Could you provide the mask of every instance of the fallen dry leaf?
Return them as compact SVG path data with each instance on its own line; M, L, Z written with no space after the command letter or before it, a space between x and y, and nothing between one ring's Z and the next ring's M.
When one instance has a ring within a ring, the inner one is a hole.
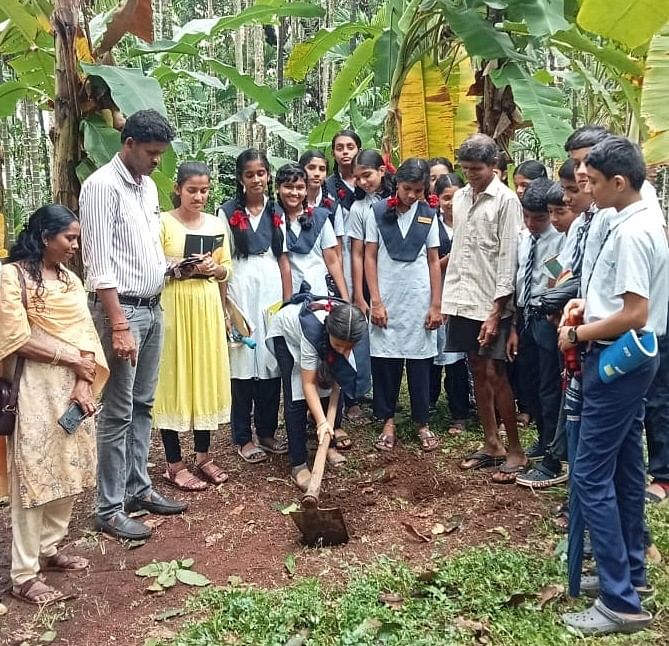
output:
M444 534L445 532L445 527L444 525L440 523L435 523L431 529L431 534L435 536L437 535Z
M428 569L418 574L417 579L424 583L433 583L438 574L438 570L432 569Z
M485 644L489 643L489 628L485 623L468 619L463 617L458 617L454 620L453 624L457 629L467 631L473 632L478 643Z
M231 515L237 516L241 514L245 507L245 505L241 504L240 504L229 512L230 516Z
M445 533L448 534L452 533L461 527L463 522L463 517L460 515L454 515L448 519L448 521L445 527Z
M509 598L504 601L504 605L514 607L520 606L526 601L537 596L535 593L521 592L516 592L511 594Z
M163 524L166 520L165 518L153 518L143 521L145 525L154 529L158 527Z
M428 508L423 510L417 511L414 515L419 518L426 518L433 515L434 513L434 509L430 508Z
M488 533L495 533L501 536L507 540L510 540L510 535L508 531L505 527L501 526L499 526L487 530Z
M415 538L422 542L430 542L431 538L425 535L419 531L412 525L408 522L402 521L402 524L409 534Z
M378 601L386 605L394 610L398 610L403 606L404 600L402 596L398 594L392 593L383 593L383 592L378 595Z
M205 537L205 544L208 548L212 546L221 539L223 538L223 534L217 533L216 534L212 534Z
M552 601L557 599L563 596L565 592L565 589L563 585L556 584L545 586L539 593L539 608L543 610L546 605Z

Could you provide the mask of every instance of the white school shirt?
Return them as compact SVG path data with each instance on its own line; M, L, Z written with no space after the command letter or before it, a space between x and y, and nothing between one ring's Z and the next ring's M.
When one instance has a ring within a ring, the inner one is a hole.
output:
M302 282L306 280L310 284L312 294L320 296L328 296L326 279L327 269L323 256L323 249L337 247L337 242L331 222L327 219L318 235L310 252L305 254L289 251L288 255L291 267L293 293L299 292ZM299 236L302 230L302 226L296 219L288 224L295 235Z
M540 235L536 243L529 303L525 302L523 293L527 261L532 243L532 237L526 229L519 233L518 254L518 267L516 277L516 293L517 303L519 307L538 304L538 296L549 287L548 282L553 278L551 274L546 268L544 263L558 254L565 242L565 236L550 225L548 229Z
M291 378L292 401L305 400L302 384L301 370L314 371L318 369L321 360L318 351L303 333L300 323L299 317L302 307L302 303L286 305L282 308L272 318L268 329L266 343L270 351L274 354L274 338L283 336L294 362ZM318 310L313 313L322 324L327 316L326 310ZM318 389L321 397L329 396L330 389ZM348 358L349 363L355 368L355 362L353 352L351 352Z
M350 295L353 291L352 276L351 238L365 242L365 224L368 213L373 205L381 199L375 194L366 194L363 198L355 201L352 205L348 215L346 227L346 242L343 255L344 271Z
M586 302L584 321L588 323L607 318L623 308L623 294L630 292L648 299L649 315L644 329L654 331L658 336L667 333L667 303L669 299L669 250L662 226L652 214L644 200L640 200L619 212L615 211L607 217L610 231L594 264L590 280L583 285L583 292Z
M568 231L565 236L565 241L557 259L561 267L562 272L568 269L571 269L571 265L576 247L579 228L584 221L584 216L582 212L578 217L573 220Z
M609 219L616 214L616 210L612 208L596 210L590 227L583 257L582 272L582 286L590 275L594 261L609 228ZM658 201L655 189L648 181L644 181L640 193L647 210L647 217L661 228L666 235L666 224L663 213Z
M243 344L238 347L229 347L230 377L234 379L272 379L280 376L279 368L273 355L265 345L266 331L264 312L267 308L283 298L281 275L278 263L270 245L266 253L259 255L250 255L246 258L235 258L233 252L233 269L231 278L228 284L228 293L250 323L252 328L251 336L256 342L256 348L252 350ZM262 213L255 216L246 209L250 225L255 232L259 225ZM281 224L284 237L284 252L287 252L285 224ZM234 237L230 236L231 244L234 245ZM223 215L224 223L228 219Z
M422 359L435 357L437 353L437 331L425 329L425 321L431 302L431 292L427 248L439 248L438 216L435 215L424 245L413 262L396 261L391 258L386 248L372 209L369 208L365 225L365 243L378 243L377 264L378 282L381 298L388 312L388 327L384 329L370 323L370 357ZM417 201L406 213L398 215L398 223L402 236L405 238L419 205Z

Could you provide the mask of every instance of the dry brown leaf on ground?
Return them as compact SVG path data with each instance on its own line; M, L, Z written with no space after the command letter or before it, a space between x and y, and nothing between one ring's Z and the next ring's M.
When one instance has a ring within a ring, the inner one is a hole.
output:
M382 603L394 610L399 610L402 606L404 602L404 598L400 595L395 593L385 593L383 592L378 595L378 600Z
M565 592L564 586L559 584L545 586L539 593L539 608L543 610L546 605L552 601L562 597Z
M432 539L419 531L412 525L405 521L401 523L410 535L422 542L430 542Z

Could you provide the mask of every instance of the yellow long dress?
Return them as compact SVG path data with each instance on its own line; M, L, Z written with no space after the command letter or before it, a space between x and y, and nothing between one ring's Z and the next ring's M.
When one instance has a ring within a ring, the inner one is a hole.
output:
M213 279L192 278L183 280L170 280L163 291L161 301L164 311L164 343L153 411L154 427L182 432L193 430L216 430L220 424L229 422L231 399L229 362L225 323L221 300L219 283ZM220 218L204 213L201 226L196 229L187 228L170 213L162 213L161 218L161 241L168 262L182 260L186 234L209 235L225 235L224 244L213 253L214 260L227 268L226 281L230 278L232 267L230 244L225 226Z

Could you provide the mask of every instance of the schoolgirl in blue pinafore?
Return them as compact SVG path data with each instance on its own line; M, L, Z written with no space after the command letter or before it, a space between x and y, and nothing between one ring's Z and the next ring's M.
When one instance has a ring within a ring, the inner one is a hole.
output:
M403 371L406 366L412 417L417 426L422 448L432 452L438 445L437 437L428 428L430 374L433 359L437 353L437 329L441 323L440 303L441 277L438 254L439 236L435 211L424 200L429 188L429 169L425 160L409 159L400 166L395 177L397 194L374 205L369 213L366 225L365 274L370 291L371 309L370 347L375 415L384 421L384 429L375 447L380 450L392 450L396 442L394 418Z
M286 164L278 170L276 178L277 191L281 213L285 215L286 231L286 243L291 269L293 293L300 291L303 282L307 281L312 292L324 294L339 292L347 301L348 295L337 250L337 242L327 209L313 208L306 205L307 177L305 170L297 164ZM331 290L326 279L329 273L333 283Z
M266 453L287 453L287 444L274 438L277 427L281 385L278 364L265 345L267 308L277 302L290 297L292 286L286 243L285 225L282 218L276 211L274 199L271 195L270 167L264 153L249 148L237 158L237 197L220 205L219 216L224 218L231 230L233 246L233 276L228 285L227 294L248 321L256 346L253 350L243 344L229 349L232 399L231 418L233 441L238 447L238 453L245 461L255 463L267 459ZM252 416L259 445L254 444L252 438ZM259 209L252 210L248 207L251 199L257 200Z

